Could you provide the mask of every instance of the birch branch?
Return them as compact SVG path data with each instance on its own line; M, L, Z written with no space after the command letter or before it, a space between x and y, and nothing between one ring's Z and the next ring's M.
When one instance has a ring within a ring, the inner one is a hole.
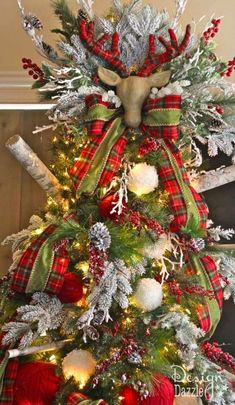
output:
M58 202L62 201L60 183L43 162L39 158L33 151L29 146L19 135L15 135L6 141L6 146L9 150L14 156L41 187L46 193L53 198Z
M221 186L229 183L235 181L235 165L231 165L220 170L216 171L215 170L209 171L205 174L201 175L198 179L192 181L192 185L195 189L199 193L207 191Z
M42 345L40 346L35 346L23 349L9 349L7 352L9 356L9 358L14 358L31 354L35 354L36 353L52 351L61 349L62 348L68 343L69 343L74 339L68 339L60 341L59 341Z

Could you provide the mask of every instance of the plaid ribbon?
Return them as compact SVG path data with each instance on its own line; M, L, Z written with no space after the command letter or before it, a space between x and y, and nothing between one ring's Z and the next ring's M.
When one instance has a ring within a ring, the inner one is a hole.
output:
M103 187L107 186L119 169L126 145L127 137L127 129L124 123L123 116L123 108L115 109L112 104L102 101L102 95L91 95L86 98L87 113L86 120L88 131L90 138L90 143L84 149L75 164L70 170L70 174L73 180L77 194L85 193L92 194L98 185ZM154 125L158 126L178 124L180 116L180 109L172 107L166 108L157 107L153 104L151 110L146 111L145 121L148 126Z
M67 404L65 405L79 405L77 404L86 405L105 405L106 403L102 400L91 400L87 399L87 397L81 393L77 393L75 392L70 394L67 400Z
M4 335L3 333L0 338L0 405L12 405L14 396L14 387L19 365L19 359L10 359L7 351L10 347L2 344L2 339Z
M207 339L213 334L217 326L221 316L222 311L223 299L223 291L221 287L220 276L216 264L213 259L209 256L204 256L200 258L198 255L190 255L189 258L190 267L194 274L196 273L201 285L207 290L211 290L214 294L214 298L205 298L205 302L197 307L197 314L200 324L201 328L206 332Z
M30 245L24 252L20 259L12 280L11 287L11 291L22 293L31 293L35 291L43 291L54 294L58 294L62 287L64 279L64 275L67 269L69 262L68 252L63 245L56 250L53 250L53 246L49 246L50 252L50 257L49 262L43 258L39 262L39 257L40 253L50 237L51 237L57 228L55 225L49 225L37 239L33 241ZM37 266L39 263L39 269Z
M172 95L158 99L148 99L143 109L144 116L141 128L144 133L148 133L154 138L159 140L159 146L158 151L160 154L160 163L158 169L159 175L163 183L165 191L169 193L169 201L174 218L170 226L171 232L178 232L184 227L189 227L193 223L197 228L206 229L208 214L208 209L201 197L190 185L186 171L183 165L182 159L179 151L174 142L179 138L179 125L168 125L158 126L154 125L154 119L151 124L145 117L155 109L171 109L180 110L181 106L181 97L177 95Z

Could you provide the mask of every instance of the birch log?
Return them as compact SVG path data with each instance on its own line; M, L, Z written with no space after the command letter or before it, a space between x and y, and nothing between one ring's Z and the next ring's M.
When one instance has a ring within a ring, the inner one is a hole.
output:
M235 181L235 165L232 165L216 171L215 170L209 171L206 173L202 175L197 179L193 181L192 180L192 185L195 189L196 191L200 193L226 184Z
M177 396L174 401L174 405L203 405L202 401L200 397L190 396Z
M65 346L65 344L69 343L74 339L68 339L60 341L59 341L42 345L40 346L33 346L28 348L22 349L11 349L7 351L9 358L14 358L27 355L32 354L43 352L53 351L58 350Z
M46 166L33 151L29 146L19 135L15 135L6 141L6 146L9 150L14 156L41 187L46 193L53 198L58 202L62 201L60 184L57 179Z

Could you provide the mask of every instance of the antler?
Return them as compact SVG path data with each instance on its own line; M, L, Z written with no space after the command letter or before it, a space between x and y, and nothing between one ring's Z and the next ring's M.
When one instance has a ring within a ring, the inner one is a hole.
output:
M113 67L124 77L129 76L129 72L125 66L121 61L119 57L120 55L118 44L119 44L119 36L116 31L112 36L112 40L110 50L105 50L101 47L110 39L110 35L106 33L103 35L96 42L94 39L94 22L89 22L88 25L86 19L82 19L80 25L80 37L85 47L93 54L105 60L109 65Z
M164 53L158 54L156 52L155 41L155 37L153 34L149 35L149 49L148 54L146 58L142 67L138 73L138 76L149 76L154 69L163 64L175 58L183 53L188 45L190 38L190 25L187 25L185 35L180 45L179 46L177 38L173 29L168 30L170 38L170 42L168 42L161 36L158 37L158 39L166 49Z

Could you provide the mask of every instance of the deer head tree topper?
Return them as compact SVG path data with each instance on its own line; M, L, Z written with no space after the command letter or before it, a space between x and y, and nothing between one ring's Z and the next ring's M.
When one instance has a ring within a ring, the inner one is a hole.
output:
M116 90L117 94L121 100L125 113L124 118L125 123L128 127L137 128L141 122L141 112L143 104L149 94L152 87L160 88L164 86L169 82L171 74L169 70L152 74L151 73L163 64L175 58L184 52L190 40L190 26L188 25L183 39L180 45L173 30L169 29L170 42L166 41L162 36L157 38L165 48L164 52L160 54L156 53L155 40L155 36L152 34L149 35L149 50L142 67L135 76L130 76L130 74L120 59L119 44L119 37L117 32L113 33L110 50L105 50L101 47L110 39L110 35L105 34L95 42L94 36L94 22L87 23L83 18L80 27L80 36L83 43L89 51L104 60L118 72L101 67L98 68L98 74L100 79L106 84L110 86L116 86Z

